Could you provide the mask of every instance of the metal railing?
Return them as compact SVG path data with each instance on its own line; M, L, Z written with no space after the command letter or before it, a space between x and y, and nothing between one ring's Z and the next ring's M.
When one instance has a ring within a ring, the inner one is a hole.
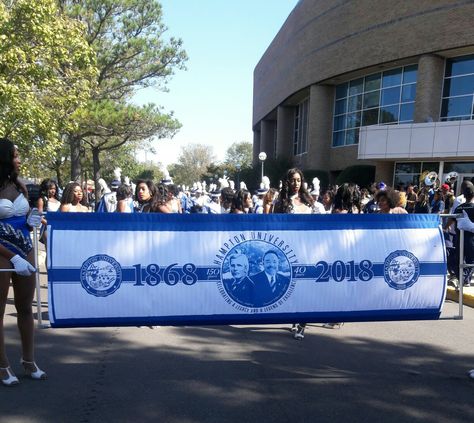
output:
M463 290L464 282L463 278L464 274L464 269L469 268L473 268L474 264L466 264L464 261L464 230L459 230L459 275L458 280L459 300L458 298L459 306L459 316L454 316L454 320L455 319L463 320ZM439 216L442 218L450 218L455 219L463 217L463 214L440 214Z

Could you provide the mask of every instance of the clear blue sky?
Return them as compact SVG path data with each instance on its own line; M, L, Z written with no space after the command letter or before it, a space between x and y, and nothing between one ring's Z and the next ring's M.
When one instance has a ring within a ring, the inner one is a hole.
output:
M253 141L252 122L253 70L261 57L296 4L297 0L161 0L164 16L163 20L168 29L168 35L182 39L189 58L186 71L177 71L168 86L169 92L165 93L150 89L142 91L137 97L138 102L153 102L163 107L167 111L174 111L175 116L183 125L179 133L171 140L161 140L154 143L157 153L156 160L166 165L175 162L182 146L193 143L210 145L218 162L224 159L226 149L234 142Z

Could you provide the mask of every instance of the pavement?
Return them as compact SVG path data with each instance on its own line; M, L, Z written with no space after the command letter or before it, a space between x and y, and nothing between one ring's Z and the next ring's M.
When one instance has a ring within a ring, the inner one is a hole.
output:
M48 374L48 381L33 381L23 376L19 362L20 348L13 297L10 291L4 322L6 346L13 370L20 379L20 385L10 388L0 386L0 423L70 423L137 422L204 423L370 422L474 422L474 382L466 377L466 371L474 367L474 309L464 307L464 320L457 320L458 304L446 301L440 321L347 323L339 330L328 330L317 324L309 324L304 341L293 341L287 325L188 327L124 327L63 329L41 328L37 330L37 362ZM43 322L48 324L47 279L43 268L40 276ZM472 287L465 290L465 295L472 295Z

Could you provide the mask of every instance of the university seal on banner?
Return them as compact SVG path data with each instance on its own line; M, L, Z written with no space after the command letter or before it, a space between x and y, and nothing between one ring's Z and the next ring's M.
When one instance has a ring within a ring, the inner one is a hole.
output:
M112 257L105 255L96 255L89 258L82 264L80 272L80 278L82 287L90 294L99 297L105 297L114 293L119 288L122 281L122 270L120 264Z
M390 287L399 290L403 290L412 286L418 279L420 272L420 267L419 260L411 253L405 250L398 250L391 253L384 261L384 279Z
M286 300L294 289L294 282L292 282L291 265L285 251L279 244L258 239L249 239L243 240L241 237L241 242L228 250L222 262L221 279L218 284L222 295L227 302L239 310L256 312L256 308L266 312L270 308L276 308Z

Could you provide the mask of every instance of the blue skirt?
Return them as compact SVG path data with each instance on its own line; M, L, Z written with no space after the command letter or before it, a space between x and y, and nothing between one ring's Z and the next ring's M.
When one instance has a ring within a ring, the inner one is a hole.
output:
M26 222L26 216L16 216L10 218L0 219L0 244L5 247L13 253L17 254L26 259L29 253L33 249L29 227Z

